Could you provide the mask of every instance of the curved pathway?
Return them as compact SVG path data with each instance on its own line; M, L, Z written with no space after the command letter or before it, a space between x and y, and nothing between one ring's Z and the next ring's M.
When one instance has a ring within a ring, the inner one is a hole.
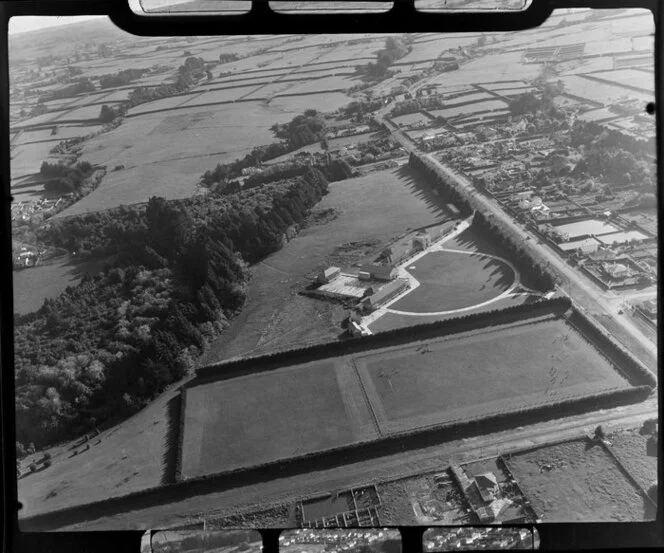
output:
M401 294L393 298L375 311L362 319L362 324L368 326L387 313L416 317L439 316L446 316L465 312L484 307L509 297L516 297L526 295L542 295L537 292L531 292L521 284L519 272L511 262L501 257L486 253L448 248L443 247L443 244L454 238L471 226L472 216L461 222L457 228L422 252L404 262L397 267L398 277L409 281L410 287ZM422 284L412 274L407 271L407 267L426 255L433 252L447 252L470 255L477 255L495 259L507 265L513 271L514 280L508 289L493 298L483 302L457 309L432 312L415 312L392 309L388 306L395 304ZM517 289L526 290L526 292L516 292Z

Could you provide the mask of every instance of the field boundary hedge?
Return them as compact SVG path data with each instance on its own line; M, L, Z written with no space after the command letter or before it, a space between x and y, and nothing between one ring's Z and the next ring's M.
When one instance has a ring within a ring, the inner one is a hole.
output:
M657 386L657 380L654 374L630 352L615 340L609 333L581 311L575 308L567 319L570 325L574 328L587 340L615 365L626 372L628 378L633 378L635 382L653 389Z
M124 509L141 509L141 505L131 505L127 503L138 501L149 507L160 501L173 501L201 493L209 493L213 483L222 488L236 487L272 478L276 470L283 476L317 470L363 459L367 459L454 439L487 433L524 424L524 418L560 417L563 413L568 416L594 409L607 408L634 402L647 397L651 391L648 385L587 395L579 399L566 400L517 410L508 410L489 416L441 425L432 429L410 431L375 440L365 441L289 458L188 479L180 479L174 483L145 489L136 492L21 519L21 524L25 531L43 530L58 525L57 518L61 517L67 521L58 524L71 523L71 517L78 517L84 520L92 516L104 516L104 514L92 514L96 508L109 513Z
M562 314L571 307L571 302L566 296L547 300L542 300L532 304L523 304L501 309L469 314L454 318L415 325L386 331L349 341L336 341L302 347L260 356L248 357L206 366L196 370L196 378L186 385L190 387L212 380L222 380L245 374L257 373L275 369L290 365L301 364L335 356L347 355L364 351L397 345L413 341L456 334L489 326L500 325L537 317L547 314Z
M176 444L177 452L176 462L174 474L174 481L176 482L181 481L183 452L184 430L186 418L186 412L187 394L186 387L181 387L179 394L180 403L178 413L179 419L177 422L178 432Z

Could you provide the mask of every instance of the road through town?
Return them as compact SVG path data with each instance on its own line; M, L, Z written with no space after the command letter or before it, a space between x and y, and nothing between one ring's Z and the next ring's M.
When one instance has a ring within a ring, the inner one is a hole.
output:
M633 340L637 341L649 357L641 360L656 374L657 358L657 344L653 343L629 318L628 314L622 312L620 297L601 290L586 277L567 263L546 245L541 244L537 250L547 261L565 280L565 284L561 289L589 312L602 312L608 314ZM424 154L427 158L452 179L464 190L525 242L533 239L530 233L514 221L499 205L496 201L481 194L467 178L442 163L432 155ZM393 137L409 152L417 151L415 144L390 120L385 117L388 105L376 115L377 121L386 125L391 131ZM614 336L629 349L634 349L619 336ZM565 285L569 290L564 290ZM644 357L634 352L639 357Z

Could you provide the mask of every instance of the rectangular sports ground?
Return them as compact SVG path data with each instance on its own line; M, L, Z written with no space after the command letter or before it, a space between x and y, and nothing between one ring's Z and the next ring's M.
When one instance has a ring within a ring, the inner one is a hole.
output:
M511 324L494 326L422 341L416 338L399 346L383 347L344 356L330 357L308 362L256 372L249 368L240 376L215 380L213 375L195 382L186 390L181 439L181 478L186 479L258 465L432 427L545 404L631 386L618 370L562 318L549 315ZM227 372L221 364L219 374Z

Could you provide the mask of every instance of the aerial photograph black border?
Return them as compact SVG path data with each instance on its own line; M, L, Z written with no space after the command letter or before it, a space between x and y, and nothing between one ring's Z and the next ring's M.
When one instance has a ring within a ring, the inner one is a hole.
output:
M2 184L2 223L0 280L3 284L0 297L1 316L0 321L2 443L3 551L139 551L143 532L59 532L25 533L18 529L18 516L21 506L17 498L14 410L13 331L13 303L11 281L11 199L9 169L9 100L8 26L11 16L32 15L108 15L113 23L129 33L144 36L205 36L231 34L297 34L368 32L427 32L510 31L530 28L542 24L555 8L644 8L653 12L656 26L655 49L656 106L661 101L664 44L662 39L663 11L659 0L535 0L522 12L444 13L422 13L417 11L412 0L396 0L392 9L384 13L287 14L272 12L266 0L254 0L249 13L233 15L189 14L139 16L130 9L128 0L0 0L0 103L0 177ZM623 523L540 524L523 526L539 530L541 550L637 548L664 547L664 521L659 511L655 522ZM427 527L405 527L401 529L403 552L422 552L422 535ZM649 104L648 112L655 112L657 128L657 145L658 183L662 182L664 151L660 132L663 124L661 111ZM278 551L279 530L262 530L265 553ZM663 397L659 388L658 395L660 413ZM661 441L658 460L661 472ZM661 376L661 362L657 371Z

